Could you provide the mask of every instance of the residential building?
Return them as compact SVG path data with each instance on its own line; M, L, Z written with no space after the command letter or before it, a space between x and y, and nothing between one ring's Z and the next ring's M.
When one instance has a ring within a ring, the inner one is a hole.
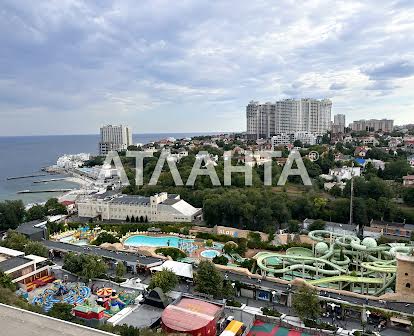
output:
M347 180L351 179L353 177L357 176L361 176L361 168L359 167L349 167L345 166L341 168L334 168L329 170L329 172L328 176L330 176L338 181Z
M412 224L400 223L375 220L371 220L370 225L371 228L376 228L380 229L382 234L385 236L391 237L404 238L409 239L411 236L411 234L414 230L414 225Z
M319 100L307 98L298 100L292 99L287 99L271 103L269 102L262 104L256 101L251 101L246 108L247 130L247 137L251 139L269 138L280 133L291 134L298 132L308 132L317 135L322 135L330 130L332 102L327 99Z
M345 133L346 123L346 119L344 114L337 114L335 115L334 116L334 121L332 125L332 133L335 134L341 133Z
M275 148L281 146L285 146L291 144L292 144L297 140L302 141L300 142L304 145L315 145L317 140L317 137L313 134L309 132L308 132L300 131L302 132L297 132L290 134L282 133L272 136L271 141L272 148Z
M414 167L414 155L411 155L407 157L407 161L413 169Z
M202 218L202 209L194 207L185 201L181 199L179 195L169 194L162 192L149 197L134 195L115 194L109 192L91 196L86 196L77 201L78 217L95 218L99 220L117 220L124 221L128 218L139 218L140 221L157 222L191 222Z
M99 154L104 155L111 151L118 151L127 150L128 146L132 145L132 132L130 128L126 126L118 125L107 125L100 128L100 134L101 138L99 144Z
M372 119L368 120L360 120L352 122L349 126L353 131L367 131L378 132L376 131L391 132L393 129L393 125L394 121L393 120L385 119L377 120L379 119Z
M317 137L312 133L303 131L301 132L297 132L293 134L294 141L298 140L299 142L300 140L303 145L315 145L317 140Z
M409 187L414 186L414 175L408 175L403 177L403 186Z
M23 252L3 247L0 246L0 271L8 275L11 279L13 283L17 283L21 287L25 287L25 285L30 283L34 280L44 276L48 276L50 271L50 266L47 265L47 258L33 255L27 255Z

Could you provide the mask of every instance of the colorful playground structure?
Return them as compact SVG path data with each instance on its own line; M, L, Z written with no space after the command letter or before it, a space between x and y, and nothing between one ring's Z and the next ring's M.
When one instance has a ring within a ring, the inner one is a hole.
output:
M82 283L70 283L64 284L59 280L55 280L51 288L46 288L42 293L34 297L32 301L32 304L41 306L46 313L52 308L55 303L67 303L73 305L77 305L82 304L90 297L91 293L90 289Z
M97 290L96 294L98 298L96 300L97 305L104 308L105 317L110 317L112 316L121 310L126 306L135 303L136 295L135 293L128 293L125 291L123 291L118 295L115 289L105 287Z
M414 246L407 245L403 243L393 243L378 245L375 239L368 237L361 241L358 237L351 235L343 235L324 230L318 230L308 233L313 242L311 250L306 248L294 247L287 250L285 254L270 252L260 252L255 257L262 276L278 277L288 281L298 278L302 278L308 283L316 286L350 291L363 294L380 295L387 292L393 292L397 269L396 254L412 255Z

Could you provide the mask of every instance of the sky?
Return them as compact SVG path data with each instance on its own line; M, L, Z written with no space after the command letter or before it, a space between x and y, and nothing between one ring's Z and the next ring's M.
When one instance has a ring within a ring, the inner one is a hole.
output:
M251 99L264 102L287 98L330 98L333 103L332 114L345 113L348 122L364 118L393 118L396 124L414 123L414 0L289 0L223 1L185 0L175 1L153 0L148 1L2 0L0 7L0 135L94 134L102 124L125 124L131 126L134 133L226 131L246 131L245 107Z

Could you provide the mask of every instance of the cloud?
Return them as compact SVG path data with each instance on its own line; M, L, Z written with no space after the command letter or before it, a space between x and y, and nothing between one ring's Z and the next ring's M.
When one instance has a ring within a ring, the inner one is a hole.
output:
M344 83L334 83L330 85L329 89L332 90L342 90L346 88L348 86Z
M250 2L222 1L218 2L185 0L173 3L167 0L135 1L130 0L78 1L21 1L3 0L0 15L0 134L96 133L102 123L129 123L135 132L245 130L245 106L250 100L269 101L290 97L330 97L333 101L333 113L347 113L347 119L360 118L360 111L378 113L378 106L395 111L396 123L409 122L410 116L406 107L414 105L412 96L414 67L412 62L414 39L414 5L411 1L365 0L310 0L303 3L299 11L296 3L291 0ZM56 121L62 121L62 128L56 129ZM66 122L68 117L82 122Z
M370 77L368 78L375 80L390 79L410 77L410 76L414 75L414 62L407 60L400 59L402 60L397 60L384 63L377 65L371 66L364 69L363 72Z

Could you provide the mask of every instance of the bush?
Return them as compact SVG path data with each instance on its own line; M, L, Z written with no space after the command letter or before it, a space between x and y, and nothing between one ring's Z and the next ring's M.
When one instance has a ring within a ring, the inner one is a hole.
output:
M101 232L96 239L92 241L92 244L98 246L104 243L111 243L109 244L119 243L120 241L118 238L111 234L107 232Z
M321 220L322 219L318 219L316 220L308 226L308 231L320 230L324 230L326 225L325 221Z
M221 256L215 256L212 260L214 264L225 265L227 265L229 261L224 255L219 255Z
M165 256L170 256L174 261L185 258L187 256L186 253L179 249L174 247L163 247L161 248L157 248L155 251L155 253L164 255Z
M227 300L226 301L226 305L229 306L236 307L240 308L242 305L243 304L233 299L229 299Z
M266 307L262 307L261 310L263 314L263 315L276 317L280 317L281 315L281 313L274 309Z
M304 321L305 326L311 328L315 328L325 330L334 331L338 330L336 329L338 328L328 323L323 322L319 322L319 323L313 320L307 319Z

